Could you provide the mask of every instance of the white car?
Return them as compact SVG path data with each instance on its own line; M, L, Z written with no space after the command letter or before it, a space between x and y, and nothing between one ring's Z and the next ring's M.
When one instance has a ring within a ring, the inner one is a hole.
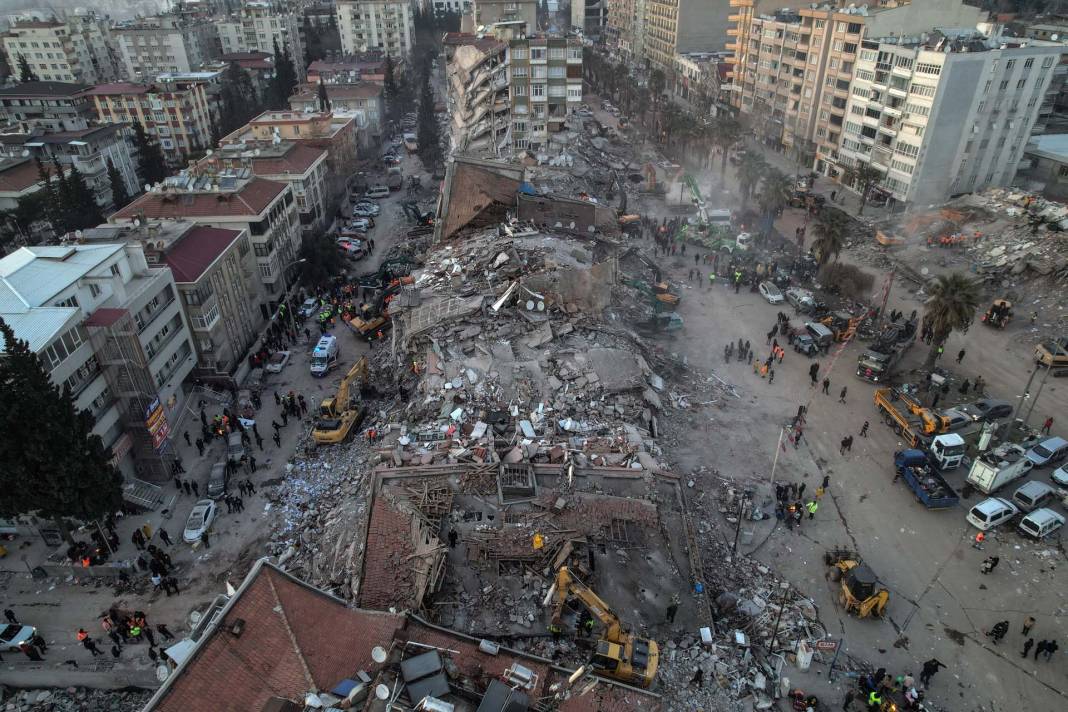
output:
M1064 486L1068 486L1068 465L1065 465L1054 470L1051 475L1051 479L1058 484Z
M19 651L19 645L30 641L37 632L35 627L18 624L0 624L0 651Z
M973 507L966 516L966 520L973 526L983 531L991 529L1011 519L1019 513L1019 509L1011 502L1002 498L992 497L982 501Z
M215 502L209 499L204 499L196 502L188 518L183 535L183 540L187 543L192 544L198 542L203 534L210 529L217 515L217 510Z
M288 363L291 356L291 352L287 350L274 352L270 357L265 368L266 372L276 373L280 373Z
M784 296L777 286L771 282L765 281L760 283L759 288L760 294L771 304L778 304L784 302Z
M318 311L319 303L318 299L308 298L303 302L298 311L298 314L302 317L307 318L312 316Z

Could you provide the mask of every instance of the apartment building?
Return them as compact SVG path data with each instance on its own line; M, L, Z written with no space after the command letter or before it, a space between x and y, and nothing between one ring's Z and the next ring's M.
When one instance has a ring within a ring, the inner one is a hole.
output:
M717 115L719 111L729 109L729 93L725 88L728 83L726 77L731 66L726 61L728 53L689 53L676 56L671 89L676 96L705 114Z
M105 210L115 207L108 167L113 164L122 178L127 195L136 195L140 190L132 149L133 143L132 130L128 124L106 124L73 131L51 132L36 132L28 134L9 134L4 137L1 149L4 154L13 158L34 157L47 164L58 162L65 172L74 166L82 175L100 207ZM34 173L38 173L34 162Z
M564 130L568 115L582 101L582 42L576 38L532 36L509 41L508 57L512 123L512 145L515 150L549 151L552 136Z
M602 35L607 23L609 8L609 0L571 0L570 13L571 27L575 30L581 31L586 37L597 38Z
M953 36L937 32L923 38L891 37L862 41L849 97L840 148L817 158L817 171L848 179L849 169L867 163L884 174L877 188L898 203L941 203L954 194L1010 185L1020 164L1046 92L1060 58L1062 47L970 33Z
M537 0L474 0L473 7L473 18L475 27L483 26L488 27L494 24L501 23L524 22L526 27L521 31L532 33L537 32Z
M0 38L12 72L18 77L20 66L20 59L24 59L37 79L41 81L92 83L100 81L112 81L118 76L113 54L109 50L109 31L106 22L89 13L85 15L72 16L67 20L29 20L17 21Z
M69 131L85 129L95 117L92 102L86 93L89 87L85 85L60 82L40 81L23 83L8 87L0 87L0 119L10 132L28 133L35 130L52 131Z
M345 55L354 55L372 50L379 50L395 58L405 58L411 50L413 42L413 15L412 4L406 0L338 0L337 5L338 28L340 33L342 50Z
M190 154L210 147L213 117L218 111L214 92L223 73L217 71L182 74L162 74L156 82L145 84L124 82L98 85L87 90L98 121L102 123L125 122L141 123L147 133L157 139L165 157L171 165L182 165Z
M498 155L501 149L510 148L511 106L507 58L508 45L491 37L484 37L468 33L447 33L442 41L446 62L447 99L452 151L472 155Z
M382 139L384 114L383 95L383 84L367 82L359 82L352 84L327 84L326 89L331 111L339 116L346 115L355 118L357 131L363 146L376 145ZM295 111L313 113L320 110L317 86L307 84L300 87L289 99L290 107Z
M348 177L357 156L358 134L355 116L330 112L267 111L256 117L246 125L221 139L220 146L231 144L247 144L278 141L288 141L326 150L328 171L335 176Z
M608 3L607 24L605 30L608 41L614 45L619 52L631 62L640 62L644 57L644 29L646 0L614 0Z
M173 16L165 15L121 24L112 29L112 35L116 39L128 80L136 82L153 81L159 74L169 72L189 72L198 70L218 54L216 50L217 32L214 24L205 20L193 19L183 20Z
M693 52L711 52L724 50L727 43L730 11L730 3L736 0L645 0L645 8L643 49L645 58L656 68L667 74L672 70L675 55Z
M364 81L383 83L385 78L385 56L375 50L356 57L344 58L330 61L326 60L316 60L309 65L307 71L307 84L316 85L321 81L327 84L352 84Z
M17 208L20 200L37 192L43 188L39 170L34 160L28 157L19 156L13 157L6 155L0 159L0 211L9 212ZM29 226L18 225L17 229L22 231L28 238Z
M303 235L307 237L328 226L331 216L327 209L327 150L281 139L268 142L246 142L242 144L224 144L210 156L200 161L200 165L219 171L239 171L244 167L251 167L252 174L276 182L289 184L296 199L298 219Z
M215 23L222 53L227 54L246 52L265 52L273 54L275 46L287 49L298 78L305 77L305 50L300 29L300 14L296 9L262 0L246 0L238 13Z
M109 222L119 224L150 220L188 220L200 225L247 232L251 242L262 287L259 309L264 318L270 318L283 291L284 271L293 266L300 243L300 231L294 194L289 185L253 176L249 165L237 170L217 170L211 166L197 165L165 179L162 185L153 188L110 217Z
M87 410L95 417L94 431L113 452L113 462L128 479L138 477L156 482L168 482L174 453L168 426L185 407L182 383L196 365L191 333L177 298L177 289L169 269L150 266L141 247L121 244L81 245L25 246L0 260L0 315L40 358L53 383L69 388L77 408Z
M735 10L731 35L736 38L727 48L733 51L732 104L750 121L758 136L768 145L790 152L801 164L810 165L820 156L828 156L837 150L861 40L866 36L915 35L937 27L974 28L986 15L978 8L965 5L959 0L905 4L888 0L886 6L837 3L778 10L769 14L762 13L757 0L730 0Z
M176 286L180 303L190 328L197 361L191 377L211 382L228 381L239 376L246 366L245 358L267 322L255 305L260 302L258 273L249 236L246 231L206 227L191 221L150 221L139 224L105 224L83 231L83 241L88 244L124 243L140 246L150 267L169 268Z

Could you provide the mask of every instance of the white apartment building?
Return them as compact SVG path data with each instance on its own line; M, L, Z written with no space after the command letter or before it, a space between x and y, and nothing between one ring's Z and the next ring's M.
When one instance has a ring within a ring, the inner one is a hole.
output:
M15 77L19 76L20 58L24 58L38 80L86 83L90 84L102 81L112 81L116 78L118 69L108 46L108 26L93 14L72 17L68 21L46 20L27 20L16 22L2 37L3 47L10 69Z
M240 12L216 23L222 54L259 51L274 54L275 43L280 48L288 48L297 77L302 80L305 75L305 50L300 31L300 15L296 10L281 9L271 3L260 0L250 0L243 3Z
M205 21L181 21L171 16L159 16L117 26L113 29L128 80L136 82L153 81L160 73L197 71L214 55L213 38L216 34L214 25Z
M885 175L878 186L897 202L941 203L953 195L1011 183L1024 152L1063 48L1029 40L989 38L976 34L949 37L938 32L923 38L887 38L862 41L846 110L844 127L837 154L817 160L817 171L848 176L848 168L867 162Z
M412 48L413 26L412 4L406 0L337 0L337 16L343 54L354 55L371 50L379 50L393 57L406 57Z
M166 423L175 419L185 405L181 384L195 364L191 333L179 303L177 290L170 269L150 267L140 246L108 244L23 247L0 260L0 316L11 326L18 337L27 341L56 385L69 387L77 408L89 410L96 420L93 430L114 453L114 464L129 478L135 475L164 482L170 476L163 460L171 450ZM145 412L152 403L158 403L150 429Z

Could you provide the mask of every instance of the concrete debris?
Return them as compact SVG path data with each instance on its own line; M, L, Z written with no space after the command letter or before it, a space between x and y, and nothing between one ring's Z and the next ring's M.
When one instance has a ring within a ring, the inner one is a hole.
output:
M3 705L0 709L6 712L80 712L84 710L92 710L96 712L135 712L142 709L152 695L152 691L142 691L126 690L122 691L68 687L43 690L20 690L7 698L7 688L0 688L0 692Z

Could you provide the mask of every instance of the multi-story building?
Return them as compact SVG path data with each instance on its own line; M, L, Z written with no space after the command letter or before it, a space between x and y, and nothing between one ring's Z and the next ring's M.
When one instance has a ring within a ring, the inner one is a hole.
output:
M326 150L328 170L335 176L346 177L350 174L357 155L357 131L356 118L351 115L336 115L332 112L267 111L256 117L246 125L221 139L220 146L231 144L247 144L278 141L290 141L300 144Z
M180 306L177 289L169 269L149 266L141 247L121 244L26 246L0 260L0 315L40 358L53 383L69 389L77 409L90 411L96 421L93 430L113 452L113 462L129 480L135 477L162 483L172 477L168 463L174 456L168 426L186 405L182 383L196 365L191 333Z
M549 149L552 135L564 130L568 115L582 101L582 43L576 38L533 36L509 41L508 57L512 123L512 144L514 149L523 150L545 151Z
M27 20L15 22L1 37L10 68L17 76L20 68L20 59L24 59L38 80L87 83L115 80L118 70L109 46L109 32L107 24L93 13L72 15L66 20Z
M54 131L68 131L86 129L94 117L92 103L86 93L89 87L79 84L39 81L0 88L0 119L12 132L27 133L35 130Z
M137 245L142 249L149 266L170 268L177 289L181 306L191 330L197 361L192 377L210 382L227 381L241 375L249 349L254 345L266 320L256 306L261 300L258 273L249 236L246 231L206 227L186 220L162 221L149 220L141 224L105 224L83 231L83 241L87 243L125 243Z
M721 51L725 49L728 33L731 0L645 0L643 52L652 67L668 73L673 69L675 55L693 52L706 52Z
M519 30L531 34L537 31L537 0L474 0L473 7L473 18L475 27L483 26L487 27L499 23L511 23L521 21L525 23L525 27Z
M32 158L20 156L15 157L7 156L0 158L0 211L9 213L18 207L19 201L37 192L43 188L43 183L40 179L40 172L36 163ZM30 226L16 225L16 230L21 232L25 240L29 238Z
M112 187L109 172L109 166L114 166L122 178L127 195L132 196L140 191L132 150L132 131L128 124L118 123L94 126L76 131L40 132L5 136L2 151L11 158L31 155L47 164L58 162L66 173L68 166L76 167L93 193L97 203L103 210L114 206Z
M352 84L364 81L383 83L385 78L385 56L377 52L369 52L360 57L346 58L332 61L316 60L309 65L307 72L307 84L316 85L321 81L327 84Z
M300 15L297 9L261 0L245 0L241 6L240 12L216 23L222 54L244 52L265 52L273 54L276 46L280 49L287 48L298 78L303 78L305 73L304 46L300 30Z
M284 283L289 277L285 271L294 264L300 243L300 234L295 197L289 185L252 176L250 167L235 171L218 171L209 166L198 165L166 179L161 186L153 188L110 217L109 222L117 224L150 220L189 220L201 225L248 232L252 245L263 290L259 308L264 318L270 318L281 297Z
M99 15L93 10L78 9L73 13L66 16L67 25L73 35L80 36L85 44L90 61L96 71L96 82L118 81L124 77L124 67L121 56L111 32L111 21L109 17Z
M985 14L978 8L953 0L935 3L848 5L842 2L776 10L773 14L761 14L768 0L729 0L736 9L730 34L736 39L727 47L733 51L732 104L748 119L763 142L792 153L802 165L811 165L818 152L823 157L837 150L860 43L864 36L914 35L938 27L975 27Z
M298 218L304 236L309 236L318 230L326 227L332 217L327 211L327 150L289 141L271 141L237 144L224 144L211 156L201 160L200 165L218 171L238 171L249 166L253 174L276 182L289 184L296 199Z
M450 129L451 153L498 155L501 149L510 148L511 106L507 58L508 45L491 37L484 37L467 33L447 33L443 40L446 68L448 114L451 120Z
M349 115L355 118L362 145L369 146L381 140L384 114L383 107L383 85L369 82L361 82L354 84L325 84L331 110L338 116ZM320 110L317 85L303 85L290 98L290 107L295 111L313 113Z
M413 15L412 4L406 0L338 0L337 5L338 26L341 38L342 50L345 55L354 55L372 50L378 50L395 58L406 58L412 47L413 27Z
M570 12L572 29L580 31L587 37L594 38L600 38L606 26L609 12L609 0L571 0Z
M221 72L199 72L181 75L166 74L159 76L159 81L150 84L118 83L98 85L85 92L91 98L97 119L102 123L123 122L136 122L141 124L147 133L157 139L166 159L173 165L183 164L190 154L210 147L213 118L213 91L221 77Z
M689 53L676 56L674 69L672 90L675 95L702 113L715 115L721 110L728 110L730 106L728 93L725 89L726 77L731 65L726 62L727 53Z
M1026 147L1063 47L1041 43L1034 45L971 33L951 36L938 32L921 39L896 36L862 41L847 105L841 142L837 150L820 154L816 170L842 178L849 187L852 169L866 163L884 175L876 187L897 202L940 203L954 194L1011 184Z
M608 3L607 25L605 29L608 40L613 43L619 52L630 61L639 62L643 59L645 11L646 0L614 0Z
M205 71L218 71L224 74L231 64L236 64L250 76L258 97L265 97L275 72L273 54L262 52L235 52L221 55L218 60L205 65Z
M173 16L165 15L117 25L111 32L116 39L125 67L126 76L132 81L139 82L153 81L159 74L169 72L189 72L198 70L207 62L217 55L215 47L217 35L214 24L205 20L182 20Z

